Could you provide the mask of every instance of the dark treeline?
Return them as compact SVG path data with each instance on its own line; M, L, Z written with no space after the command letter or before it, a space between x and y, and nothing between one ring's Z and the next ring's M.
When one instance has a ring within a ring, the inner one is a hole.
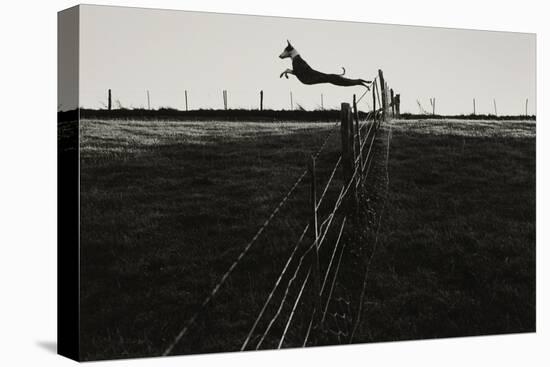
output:
M340 120L340 110L315 110L311 111L301 110L265 110L233 109L204 109L185 111L174 109L163 108L154 110L142 109L116 109L112 110L98 109L80 109L80 118L94 119L128 119L151 120L176 120L189 121L213 120L217 119L228 121L334 121ZM406 120L419 119L449 119L486 120L537 120L535 115L523 116L525 115L503 116L474 114L464 115L448 115L416 114L404 113L399 117ZM58 111L58 121L76 121L78 117L78 110ZM359 111L360 118L365 119L367 112Z
M524 116L526 115L504 115L500 116L485 114L472 114L464 115L466 114L456 115L420 114L402 113L400 117L402 119L408 120L423 119L453 119L476 120L537 120L535 115Z
M81 118L94 119L128 119L151 120L198 120L196 121L207 120L242 121L313 121L336 121L340 119L340 110L316 110L312 111L298 110L266 110L230 109L226 110L222 109L204 109L184 111L173 109L162 108L153 110L143 109L128 109L104 110L81 109L80 114ZM365 117L366 113L361 113L362 117Z

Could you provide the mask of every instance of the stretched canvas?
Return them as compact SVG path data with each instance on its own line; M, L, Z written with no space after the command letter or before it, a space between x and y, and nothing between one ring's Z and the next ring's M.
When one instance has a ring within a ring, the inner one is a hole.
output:
M104 6L80 5L58 13L58 348L60 354L81 361L337 345L450 337L535 332L535 230L536 36L531 34Z

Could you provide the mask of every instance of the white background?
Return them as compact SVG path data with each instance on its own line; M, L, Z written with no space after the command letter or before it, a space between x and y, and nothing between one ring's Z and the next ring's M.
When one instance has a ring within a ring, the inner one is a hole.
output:
M0 7L1 46L0 113L0 265L0 366L62 366L74 363L55 354L56 326L56 27L57 11L76 4L71 1L4 1ZM538 33L537 190L537 334L466 338L296 350L276 352L240 353L104 362L100 364L122 366L206 366L223 364L227 366L333 365L480 366L549 366L549 341L548 296L548 253L543 247L548 241L548 220L542 216L548 203L548 171L544 162L549 158L548 133L543 113L548 104L542 91L549 80L542 69L548 53L545 42L550 36L548 14L543 1L498 1L464 0L450 2L421 0L357 1L340 0L333 2L286 0L274 0L267 3L253 0L120 1L97 1L98 4L125 5L211 11L419 25L530 32Z

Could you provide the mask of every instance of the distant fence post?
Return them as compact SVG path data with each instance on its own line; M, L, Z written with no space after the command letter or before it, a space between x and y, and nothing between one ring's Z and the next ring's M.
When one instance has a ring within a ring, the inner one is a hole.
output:
M393 89L390 89L390 101L391 105L392 117L395 117L395 100L394 93Z
M495 117L496 116L498 116L497 106L495 97L493 100L494 104Z
M227 110L228 103L227 100L227 90L223 90L223 96L224 110Z
M148 89L147 91L147 99L148 107L149 111L151 109L150 102L150 93Z
M395 96L396 110L396 117L400 118L400 94L398 94Z
M316 187L315 159L312 155L308 165L308 169L311 182L310 185L310 196L311 218L311 227L313 231L314 245L313 265L314 288L314 304L317 310L317 315L320 315L321 311L321 293L320 268L318 248L319 244L318 243L319 237L317 212Z
M324 97L322 93L321 94L321 110L324 110Z
M388 82L384 82L385 84L384 89L386 93L386 115L387 117L390 113L390 107L391 109L390 102L390 87L388 86Z
M385 83L384 79L383 72L380 68L378 71L381 91L380 92L382 99L381 103L382 103L381 109L382 113L382 121L386 122L386 114L387 106L385 88Z
M525 105L525 116L528 116L528 98L526 98Z
M290 93L290 104L291 110L294 110L293 103L293 95L291 90Z
M185 91L185 108L187 112L188 110L188 94L186 89Z
M112 108L112 98L111 89L108 89L108 110L110 111Z
M474 97L473 99L473 114L475 117L476 113L476 101Z
M260 93L260 111L263 111L263 90L261 90Z

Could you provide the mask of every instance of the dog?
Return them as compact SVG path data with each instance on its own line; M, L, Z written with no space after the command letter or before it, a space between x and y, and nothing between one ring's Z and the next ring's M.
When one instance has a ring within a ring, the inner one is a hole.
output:
M350 79L343 76L345 73L345 68L342 67L344 73L340 74L326 74L313 69L308 64L300 55L297 50L296 50L287 39L287 45L283 52L278 57L282 59L287 58L292 58L292 65L293 69L287 69L280 74L281 79L284 75L288 80L288 74L295 75L300 82L307 85L319 84L324 83L328 83L339 86L363 86L370 90L369 85L373 82L362 79Z

